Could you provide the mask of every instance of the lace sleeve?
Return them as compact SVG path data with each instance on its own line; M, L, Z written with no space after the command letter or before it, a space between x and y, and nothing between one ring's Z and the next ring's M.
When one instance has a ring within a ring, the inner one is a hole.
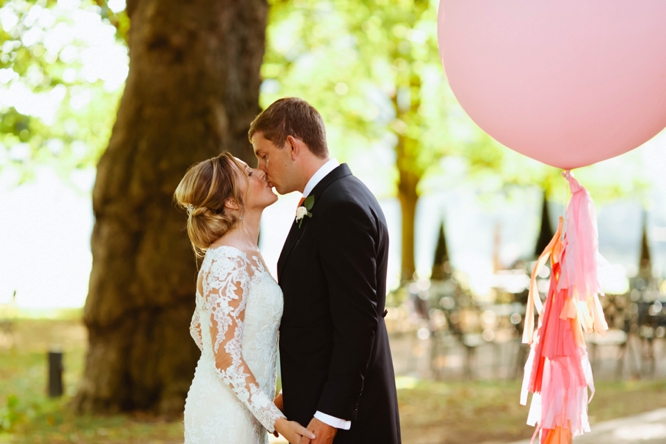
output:
M190 326L190 333L195 342L199 349L203 352L203 343L201 331L201 327L199 311L199 306L198 302L193 314Z
M269 432L273 433L275 421L283 415L268 396L262 391L255 377L243 358L242 349L245 310L250 282L249 264L241 255L216 261L211 266L211 270L205 278L205 297L210 319L211 337L215 359L215 370L224 382L230 386L238 397Z

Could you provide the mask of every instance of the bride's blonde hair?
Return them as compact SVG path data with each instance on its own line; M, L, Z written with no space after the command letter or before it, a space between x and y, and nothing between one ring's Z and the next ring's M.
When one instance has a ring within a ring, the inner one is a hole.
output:
M242 209L243 201L237 185L238 177L243 174L243 166L227 151L215 157L198 163L188 170L175 190L174 197L176 204L181 208L187 210L188 215L187 224L187 233L197 256L202 256L214 241L218 239L231 229L239 221L239 214L225 207L226 200L233 199Z

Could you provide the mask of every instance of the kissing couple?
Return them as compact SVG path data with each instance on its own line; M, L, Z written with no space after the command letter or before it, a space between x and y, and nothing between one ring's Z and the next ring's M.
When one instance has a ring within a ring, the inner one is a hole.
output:
M399 444L401 440L394 372L384 318L389 240L386 219L375 197L347 166L330 158L322 116L310 105L297 97L277 100L253 120L248 135L259 164L255 169L226 152L192 166L186 173L175 191L175 200L187 213L187 232L196 254L203 258L196 283L196 305L189 331L202 353L184 406L185 444L268 444L268 432L285 437L292 444L368 443L373 444ZM280 195L297 191L304 195L278 261L277 283L269 273L257 246L262 211L277 200L273 187ZM276 396L278 345L283 390Z

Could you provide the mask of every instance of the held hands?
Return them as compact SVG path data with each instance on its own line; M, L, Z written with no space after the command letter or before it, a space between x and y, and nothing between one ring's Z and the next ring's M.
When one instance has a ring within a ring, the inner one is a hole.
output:
M308 430L313 432L316 438L307 438L307 435L302 436L302 437L298 444L332 444L334 439L337 432L337 429L324 423L314 417L310 422L308 426Z
M275 423L275 430L290 442L290 444L298 444L302 442L310 443L310 440L315 440L316 435L295 421L289 421L285 418L279 418ZM306 439L306 442L301 440Z

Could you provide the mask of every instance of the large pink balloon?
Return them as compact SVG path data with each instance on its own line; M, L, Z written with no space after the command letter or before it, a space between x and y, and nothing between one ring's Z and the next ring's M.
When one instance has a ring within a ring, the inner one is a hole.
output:
M622 154L643 144L666 126L666 0L440 0L438 31L440 54L452 89L462 106L479 126L501 143L521 153L550 165L565 169L580 167Z

